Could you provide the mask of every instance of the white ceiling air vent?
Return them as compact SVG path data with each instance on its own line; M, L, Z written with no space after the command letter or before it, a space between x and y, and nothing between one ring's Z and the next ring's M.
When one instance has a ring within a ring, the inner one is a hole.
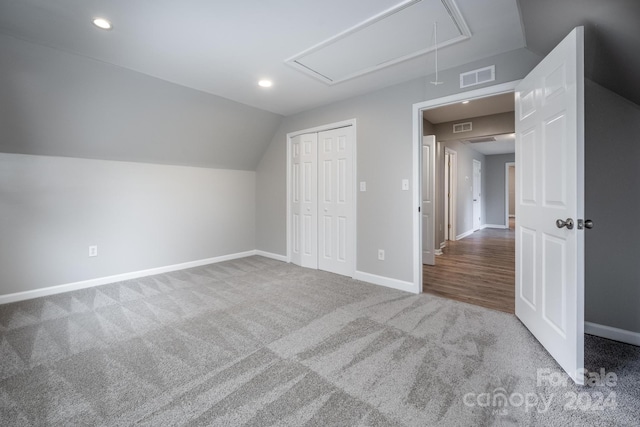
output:
M493 137L477 137L479 138L475 138L464 141L465 142L470 144L479 143L495 142L497 138Z
M457 133L468 132L472 130L472 122L467 122L463 123L458 123L453 125L453 133Z
M464 88L488 82L495 81L495 65L475 70L460 74L460 88Z

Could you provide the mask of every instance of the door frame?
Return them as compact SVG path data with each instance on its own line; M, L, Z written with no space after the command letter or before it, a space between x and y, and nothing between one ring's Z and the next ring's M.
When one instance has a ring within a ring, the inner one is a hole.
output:
M286 138L286 239L286 262L291 264L292 256L292 246L291 242L292 236L292 208L291 197L292 193L291 170L291 155L292 139L297 136L309 133L315 133L351 126L353 127L354 148L353 159L353 189L354 199L351 213L353 217L353 223L354 231L351 235L353 254L354 259L352 277L357 270L357 199L358 201L357 184L357 120L353 118L346 120L327 124L287 133Z
M423 280L422 259L422 233L421 208L422 186L420 159L422 148L423 120L422 111L468 100L476 99L506 93L515 93L515 88L521 80L517 80L470 91L462 92L422 102L413 105L413 142L412 151L413 163L412 170L413 191L412 200L413 236L412 249L414 270L413 275L413 285L410 290L415 293L421 293Z
M449 158L449 165L445 164L444 171L449 173L449 179L445 181L447 183L450 195L450 203L446 204L446 185L443 194L443 203L445 207L444 224L445 228L444 232L445 240L443 243L446 245L447 240L452 241L456 241L456 224L455 224L457 217L457 152L449 147L445 147L445 161L448 154Z
M476 159L472 159L472 170L473 176L472 181L473 189L472 196L472 211L474 216L472 222L472 227L474 232L482 229L482 197L482 162ZM479 185L480 189L477 191L476 174L475 168L478 164L479 174ZM477 228L476 227L476 202L477 200L478 207ZM473 199L475 197L476 191L478 194L478 198L475 202Z
M514 162L506 162L505 165L505 228L509 229L509 218L510 220L509 214L510 194L509 189L510 183L510 179L509 168L513 166L515 168L516 164L514 160ZM515 174L514 179L513 186L514 184L514 190L518 189L515 185ZM515 190L514 193L515 196ZM515 218L515 212L514 215Z

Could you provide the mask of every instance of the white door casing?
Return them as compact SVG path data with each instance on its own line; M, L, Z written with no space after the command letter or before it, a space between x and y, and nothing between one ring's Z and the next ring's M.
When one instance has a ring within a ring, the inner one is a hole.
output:
M424 136L422 150L422 204L421 208L423 221L422 228L423 237L422 248L422 264L435 265L435 171L435 135Z
M584 230L557 227L555 220L584 219L584 102L583 27L577 27L516 87L516 183L517 187L516 219L516 315L578 385L583 383L584 343Z
M445 147L445 151L448 161L445 170L447 175L446 176L445 199L444 201L447 207L445 219L445 226L449 237L445 240L456 241L457 202L457 151Z
M318 133L318 203L319 221L318 244L318 269L353 277L355 269L355 212L354 208L355 204L354 155L355 144L353 126L340 128Z
M472 194L473 208L472 206L473 217L472 226L474 231L480 230L481 224L481 196L482 198L481 189L481 162L474 159L473 162L473 181Z
M293 137L291 144L291 163L292 167L291 176L292 187L291 192L292 220L291 228L292 234L292 262L303 267L312 268L317 268L317 229L318 225L317 210L317 133L310 133Z

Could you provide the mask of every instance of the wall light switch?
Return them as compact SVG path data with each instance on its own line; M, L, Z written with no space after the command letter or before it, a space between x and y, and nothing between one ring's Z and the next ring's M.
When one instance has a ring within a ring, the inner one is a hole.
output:
M98 254L98 249L96 245L91 245L93 246L89 246L89 257L96 257Z
M409 180L407 179L403 179L402 182L402 190L409 190Z
M361 192L365 192L366 190L366 182L362 181L361 183L360 181L360 190Z

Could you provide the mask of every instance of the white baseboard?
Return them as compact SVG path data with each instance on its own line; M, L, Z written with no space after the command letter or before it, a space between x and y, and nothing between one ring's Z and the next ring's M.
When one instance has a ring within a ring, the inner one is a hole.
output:
M456 240L460 240L474 233L474 230L470 230L466 232L456 236Z
M205 259L138 271L87 280L32 290L3 295L0 295L0 304L4 304L67 292L82 289L133 279L201 266L250 256L257 255L257 250L252 250L244 252L226 255Z
M640 346L640 333L621 329L589 322L584 322L584 330L586 334L594 335L600 337L629 344L637 346Z
M374 284L404 291L409 292L415 293L413 289L414 285L413 283L376 275L359 271L356 271L353 278L362 281Z
M446 247L446 242L441 242L440 245L440 249L442 249Z
M509 218L515 218L515 215L511 215L510 213Z
M286 255L281 255L273 253L260 250L255 250L255 255L261 256L272 259L285 262L289 262L289 260Z
M508 226L503 225L491 224L486 224L482 226L483 230L485 228L504 229L508 229Z
M438 256L442 255L443 253L442 249L436 249L434 252L435 255Z

